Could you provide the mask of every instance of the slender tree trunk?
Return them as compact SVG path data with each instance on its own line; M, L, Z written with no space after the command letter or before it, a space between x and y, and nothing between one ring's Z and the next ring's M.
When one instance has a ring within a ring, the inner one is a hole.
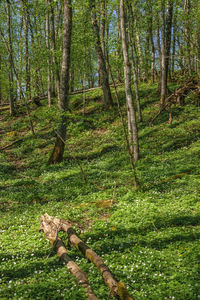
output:
M24 28L25 46L25 53L26 71L26 95L27 99L30 99L31 97L31 90L30 67L29 47L29 41L28 30L27 13L26 9L23 7L24 12L23 13L23 20ZM22 4L24 7L23 3Z
M133 103L132 91L131 86L131 67L129 59L128 51L128 47L126 31L125 12L125 2L124 0L120 0L120 4L121 26L121 31L122 45L124 64L124 74L125 82L126 102L127 106L128 122L129 138L130 142L131 150L134 154L134 159L136 162L139 158L139 150L138 137L138 133L136 121L136 115Z
M173 6L173 2L172 0L168 0L167 4L166 15L165 17L165 5L163 1L162 4L161 12L162 30L162 35L161 56L161 96L160 103L162 107L165 103L165 100L167 93L168 69L169 71L169 61L171 42L171 38L172 18Z
M49 0L50 10L50 28L51 44L51 48L53 63L53 68L52 72L55 73L55 84L58 98L59 100L60 77L59 72L59 68L57 59L56 54L56 43L55 32L54 15L54 9L52 4L52 0Z
M175 66L175 62L176 46L176 38L177 24L176 13L174 14L173 25L173 37L172 52L171 67L171 77L175 76L174 75Z
M159 55L158 60L159 64L158 81L159 79L158 88L160 94L161 91L161 82L162 66L162 59L161 48L160 33L159 23L159 19L157 17L157 22L156 33L157 41L158 57Z
M13 69L13 50L11 32L11 22L10 5L10 1L8 0L7 1L6 11L7 15L7 26L8 38L9 56L9 97L10 111L10 115L14 115L15 114L14 103L14 96L13 92L14 86Z
M2 60L2 57L0 53L0 104L2 104L2 80L1 76L2 66L2 62L1 64Z
M52 86L51 69L51 62L50 45L50 30L49 13L50 8L49 1L50 0L46 0L46 40L47 58L47 82L48 88L47 86L48 100L48 106L50 107L52 104Z
M166 79L166 45L165 40L166 42L165 30L166 26L165 21L165 6L163 2L162 4L161 13L162 33L161 50L161 81L160 79L161 85L161 97L160 102L162 107L163 106L165 102L166 94L167 90L166 83L167 82Z
M122 77L121 74L121 64L119 63L120 61L121 56L120 37L120 10L121 9L117 8L117 43L116 54L118 63L117 64L116 77L117 77L116 79L117 83L121 82Z
M113 102L109 84L108 76L108 72L106 68L106 64L102 49L101 44L99 32L99 27L97 21L95 7L95 0L90 0L91 18L92 22L92 26L96 41L95 42L95 46L98 59L100 67L100 71L101 83L102 88L104 97L104 103L106 107L112 106L113 104Z
M128 25L128 31L127 36L128 34L128 39L130 47L131 61L133 75L133 79L134 83L135 93L137 108L139 122L142 122L142 115L140 101L139 95L138 82L138 75L136 69L136 61L134 55L134 48L132 39L133 35L133 28L131 27L131 23L129 20ZM130 5L128 7L128 12L130 19L132 16L132 11ZM136 52L135 55L136 57Z
M137 5L136 0L133 0L132 5L133 21L135 33L135 47L137 55L137 64L138 68L137 69L138 78L139 82L142 78L143 82L145 78L145 75L143 67L143 61L142 48L141 44L139 31L138 28L138 22L137 18L136 5Z
M101 0L101 20L100 33L100 37L102 50L104 57L105 57L106 52L105 54L106 49L105 44L105 40L106 24L106 4L105 0Z
M64 25L63 42L63 46L62 65L61 70L60 91L59 106L61 117L60 123L57 130L57 136L55 145L53 151L49 160L49 163L60 163L63 159L64 150L66 135L67 122L67 118L65 114L68 108L69 92L69 81L70 59L71 40L72 24L72 0L64 0Z
M153 20L152 5L151 1L148 1L148 16L149 14L148 23L149 38L151 50L151 82L154 83L155 79L155 49L153 37L153 31L152 26Z
M191 32L190 27L191 27L190 23L191 11L190 13L191 7L191 5L190 0L185 0L184 7L184 11L186 19L185 24L185 33L186 39L187 55L186 53L188 67L189 75L193 74L192 73L192 68L191 51L191 45L190 41L191 37Z
M170 58L171 40L172 23L173 11L173 0L168 0L167 6L166 17L166 80L168 80L169 71L170 63ZM167 87L167 82L166 84L166 89Z
M41 81L41 74L40 67L38 66L35 71L34 77L30 78L35 80L32 82L33 87L34 85L35 94L38 95L42 94L40 85ZM32 48L33 56L35 55L35 51L36 49L35 42L34 31L33 27L29 10L30 9L26 6L27 17L27 21L28 27L30 31L31 40L31 44ZM37 26L34 26L35 30L35 34L37 37Z

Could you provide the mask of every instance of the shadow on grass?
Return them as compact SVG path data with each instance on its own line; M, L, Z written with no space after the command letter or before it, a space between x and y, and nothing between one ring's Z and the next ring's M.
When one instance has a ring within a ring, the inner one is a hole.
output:
M10 254L0 254L0 261L9 260L18 261L27 262L27 266L18 267L12 268L14 267L8 268L2 272L7 281L15 279L22 279L30 276L34 274L35 271L46 270L59 269L63 268L63 263L60 262L55 252L50 248L49 247L49 251L44 252L36 251L34 252L34 258L38 258L38 261L32 261L33 257L33 256L24 254L24 257L21 252L19 257L15 254L14 256ZM70 258L74 261L76 260L76 256L70 254ZM52 260L52 257L56 258Z
M170 218L165 217L161 218L160 217L156 218L150 223L139 228L132 228L128 229L124 228L123 229L119 228L114 231L112 229L105 232L96 232L89 235L91 239L90 242L92 243L101 240L103 244L103 249L102 247L101 253L109 253L113 251L124 251L131 248L135 245L143 247L152 248L157 250L161 250L166 248L178 242L184 243L185 242L192 242L200 239L200 233L194 233L192 227L200 225L200 215L194 216L178 216L176 215ZM179 228L183 228L181 227L187 228L187 232L185 234L182 230L180 233L174 232L173 234L173 228ZM169 233L169 237L162 237L162 232L169 229L170 227L172 231ZM149 240L148 234L152 232L157 232L157 237ZM99 252L99 244L96 249L94 246L92 250ZM192 232L188 232L190 230Z

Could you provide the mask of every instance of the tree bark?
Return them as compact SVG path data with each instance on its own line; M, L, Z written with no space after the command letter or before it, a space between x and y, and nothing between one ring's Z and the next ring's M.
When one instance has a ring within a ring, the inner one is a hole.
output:
M58 230L58 229L55 224L51 223L50 223L45 219L45 215L41 217L41 226L39 230L44 232L46 239L48 239L49 240L51 245L56 252L61 262L63 262L66 266L71 274L75 277L80 285L84 287L88 296L88 300L98 300L89 284L87 275L80 268L68 255L66 248L64 244L61 239L57 236Z
M49 20L50 24L50 28L51 44L51 50L53 62L53 68L52 72L55 73L55 84L58 98L59 100L60 86L60 81L59 68L57 59L56 54L56 41L55 34L54 9L52 4L52 0L49 0L50 10L50 16L49 14L50 19Z
M135 91L136 102L137 106L138 118L139 122L142 122L142 113L141 109L139 93L138 84L138 76L136 68L136 58L135 60L136 54L135 50L134 52L133 39L133 29L131 26L131 22L128 22L128 39L130 47L131 58L131 62L133 74L133 78ZM132 17L132 12L131 7L129 4L128 9L129 17ZM134 53L135 54L135 58L134 55Z
M192 32L191 31L191 20L190 22L191 14L191 5L190 0L185 0L184 7L184 11L186 20L185 21L185 30L184 28L186 38L186 42L187 52L186 56L188 68L189 74L190 76L192 73L192 69L191 52L191 45L190 41Z
M50 8L49 1L50 0L46 0L46 40L47 58L47 84L48 102L48 103L49 108L52 104L52 84L51 67L51 62L50 45L50 30L49 13Z
M2 80L1 75L2 65L1 61L2 63L2 57L0 53L0 106L2 103Z
M167 6L166 17L166 80L168 80L169 71L170 63L170 58L171 40L172 23L173 11L173 0L168 0ZM167 87L167 82L166 85Z
M149 38L151 49L151 57L152 55L151 62L151 82L154 83L155 79L155 49L153 37L153 31L152 26L153 20L152 5L151 1L148 1L148 26Z
M132 5L133 21L135 33L135 48L137 55L137 63L138 67L137 68L138 79L140 82L141 78L144 82L145 76L145 75L143 67L143 60L142 49L140 37L138 26L138 20L136 8L137 2L136 0L133 0Z
M41 223L41 226L39 230L43 230L44 231L47 227L46 234L47 237L53 245L57 239L57 235L59 231L63 231L68 234L69 242L74 246L80 250L85 257L89 260L94 263L100 272L107 286L109 287L110 291L115 298L123 300L132 300L126 288L122 282L117 282L113 277L108 267L104 263L101 258L80 239L76 234L71 225L67 221L50 216L48 214L44 214L40 219Z
M70 58L71 41L72 23L72 0L64 0L64 23L63 44L62 67L61 71L60 92L59 102L60 116L60 122L57 131L57 136L55 145L52 153L49 160L49 163L60 163L63 159L66 135L67 121L66 112L68 108L69 92L69 80Z
M138 134L135 109L133 103L132 91L131 86L131 67L129 59L128 50L128 46L126 32L125 12L124 5L125 5L124 0L120 0L120 4L121 26L121 31L122 45L124 64L124 73L125 85L126 101L127 107L128 123L129 137L131 149L134 154L134 159L136 162L139 158L139 151Z
M11 21L10 4L10 0L7 0L6 12L7 14L7 26L8 38L9 56L9 97L10 111L10 115L14 116L13 115L15 114L14 101L14 91L13 93L14 86L13 69L13 50L11 32Z
M93 30L95 38L95 45L97 56L99 62L100 72L101 84L103 92L104 99L104 103L107 108L113 105L113 102L109 84L108 76L108 72L106 68L106 64L104 55L103 54L101 43L99 31L99 27L97 23L96 13L95 8L95 0L90 0L91 17L92 25Z
M161 81L160 79L161 87L161 97L160 102L161 106L163 106L165 102L167 88L166 85L167 82L166 77L166 45L165 41L166 37L165 35L166 31L165 30L166 26L165 21L165 6L163 2L162 4L161 12L162 32L161 50Z
M23 16L24 33L25 45L25 66L26 80L25 78L26 84L26 93L25 95L27 99L30 99L31 97L31 85L30 68L30 64L29 47L29 41L28 18L28 14L26 6L28 4L24 3L24 0L20 3L22 4Z
M176 36L177 26L177 22L176 13L174 14L173 25L173 37L172 52L171 67L171 77L175 76L174 75L175 66L175 62L176 46Z
M166 15L165 17L165 5L163 1L162 3L161 12L162 32L161 56L161 96L160 103L162 107L165 103L165 99L167 94L167 83L168 79L169 63L170 50L171 42L171 36L172 20L173 6L173 2L172 0L168 0L167 4Z

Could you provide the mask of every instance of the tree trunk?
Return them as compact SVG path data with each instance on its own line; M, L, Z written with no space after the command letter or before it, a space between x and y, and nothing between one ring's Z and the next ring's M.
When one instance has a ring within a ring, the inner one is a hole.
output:
M8 38L9 56L9 97L10 111L10 115L14 115L15 114L14 103L14 95L13 91L14 87L13 68L13 49L12 45L11 28L11 22L10 5L10 1L8 0L7 1L6 11L7 15L7 26Z
M177 26L177 22L176 13L174 14L173 27L173 37L172 52L171 67L171 77L175 76L174 75L175 63L176 45L176 36Z
M134 0L132 3L133 22L134 26L135 34L135 47L137 55L137 68L138 80L140 81L142 78L143 82L145 77L143 66L143 61L142 48L141 44L139 31L138 28L138 24L136 8L137 2L138 1Z
M119 83L120 83L122 79L121 72L121 63L120 65L121 54L120 37L120 10L118 6L117 11L117 42L116 51L117 63L116 78L116 82Z
M102 90L103 90L104 102L105 106L108 107L113 105L113 102L109 84L108 75L108 71L107 73L105 58L103 54L100 37L99 31L99 27L97 23L96 13L95 8L95 0L90 0L91 18L92 22L92 26L95 37L95 46L98 59L100 68L100 74Z
M124 0L120 0L120 4L121 26L121 31L122 45L124 64L124 74L125 84L126 102L127 106L128 122L128 126L130 143L131 149L134 154L134 159L136 162L139 158L139 150L138 137L138 133L136 121L136 116L135 109L133 103L132 91L131 86L131 69L128 52L128 46L126 32L125 12L124 5L125 5Z
M133 29L131 26L131 22L128 22L128 39L130 47L131 61L132 68L133 74L133 79L134 83L135 93L137 108L139 122L142 122L142 115L140 101L139 95L138 82L138 75L136 69L136 60L134 56L134 50L132 38L133 36ZM132 17L132 11L130 6L129 4L128 9L129 17ZM135 55L136 57L136 52Z
M49 4L49 0L46 0L46 40L47 58L47 82L48 88L47 86L48 102L48 103L49 108L52 104L52 85L51 68L51 62L50 45L50 30L49 13L49 9L50 11Z
M161 106L163 106L165 102L167 88L166 85L167 82L166 77L166 47L165 38L166 40L165 31L166 26L165 21L165 6L163 2L162 4L161 13L162 31L161 51L161 81L160 79L161 87L161 97L160 102Z
M168 80L169 71L170 63L170 58L171 40L172 23L173 9L173 0L168 0L167 6L166 17L166 80ZM167 82L166 84L166 90L167 88Z
M160 94L161 91L161 76L162 62L161 64L162 60L161 48L160 35L159 20L157 16L156 21L157 21L156 32L157 43L158 55L159 56L158 59L159 66L158 79L158 90Z
M2 104L2 80L1 75L2 67L1 63L2 61L2 57L0 53L0 104Z
M54 9L52 4L52 0L49 0L50 10L50 16L49 14L50 19L49 20L50 24L50 28L51 44L51 50L53 62L53 68L52 73L55 73L55 84L58 98L59 100L60 86L60 81L59 68L57 59L56 54L56 44L55 33L54 16Z
M167 4L166 17L165 14L165 5L163 1L161 10L162 30L162 35L161 56L161 96L160 103L162 107L165 103L165 99L167 94L167 83L168 79L169 61L170 52L171 40L171 36L172 18L173 6L173 2L172 0L168 0Z
M24 33L25 43L25 68L26 80L25 78L26 84L26 93L25 95L27 99L31 99L31 85L30 68L30 64L29 47L29 42L28 25L28 13L26 7L26 3L24 3L24 0L20 3L22 4L23 16Z
M69 80L70 58L71 39L72 25L72 0L64 0L64 24L63 43L62 66L61 72L60 91L59 105L60 113L60 123L57 130L57 136L55 145L52 153L49 160L49 163L58 163L63 160L63 156L65 144L67 123L67 118L65 114L68 108L69 92Z
M184 31L185 31L186 42L187 52L186 56L188 68L189 74L190 76L192 73L192 69L191 52L191 45L190 41L191 39L191 35L192 33L190 29L191 25L190 23L192 22L190 21L191 15L191 5L190 0L185 0L184 7L184 12L186 20L185 21L185 27Z
M153 32L152 27L153 19L152 21L153 16L152 9L152 5L151 1L148 1L148 26L149 38L151 49L151 57L152 55L151 62L151 82L154 83L155 79L155 49L153 37Z
M74 246L80 250L82 254L96 266L100 272L106 285L109 287L110 291L115 298L123 300L133 300L129 294L125 286L121 281L117 282L114 278L109 269L104 263L101 258L80 239L76 234L76 233L72 227L67 221L50 216L48 214L44 214L40 219L41 223L41 227L40 227L39 231L43 230L48 240L52 243L50 244L55 244L56 240L61 241L57 236L59 231L63 231L67 233L70 244Z
M89 284L87 275L80 268L68 255L67 251L64 244L61 239L57 236L58 232L57 233L58 229L55 224L51 223L47 221L46 215L42 216L41 217L41 225L39 231L43 231L45 235L46 239L50 241L51 246L53 246L53 250L55 250L61 262L65 264L71 274L75 277L78 282L85 290L88 296L88 300L98 300Z

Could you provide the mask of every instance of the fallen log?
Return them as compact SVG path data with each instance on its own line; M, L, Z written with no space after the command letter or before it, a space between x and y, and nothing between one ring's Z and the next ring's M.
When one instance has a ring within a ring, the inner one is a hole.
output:
M84 287L86 292L88 296L88 300L98 300L89 284L87 276L79 267L68 255L67 251L64 244L61 239L57 236L57 229L56 225L52 223L47 223L41 216L41 226L39 230L44 232L45 236L50 242L51 246L53 246L53 250L55 250L61 262L65 264L69 271L76 279L81 286Z
M87 259L94 263L100 272L104 281L109 288L109 289L112 294L116 299L131 300L133 299L129 294L125 286L121 281L117 282L114 278L109 269L104 263L100 257L91 249L77 236L75 231L69 223L65 220L53 217L48 215L49 214L43 214L45 215L41 216L40 220L42 224L46 224L51 227L58 232L63 231L67 233L70 244L78 248ZM55 239L55 234L54 237Z

